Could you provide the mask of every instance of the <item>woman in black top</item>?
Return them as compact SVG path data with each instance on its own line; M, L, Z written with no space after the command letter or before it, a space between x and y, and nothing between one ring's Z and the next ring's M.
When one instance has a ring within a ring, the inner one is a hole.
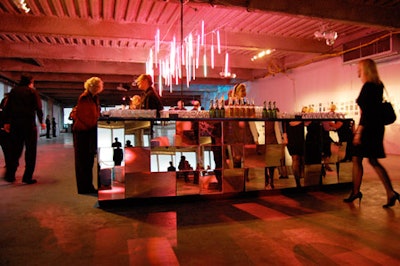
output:
M363 158L368 158L371 165L379 176L385 187L387 195L387 204L383 205L384 209L395 205L396 200L400 200L399 194L393 190L393 186L386 170L378 161L378 158L386 158L383 145L384 129L381 106L383 98L383 92L384 86L380 79L375 62L370 59L360 60L358 67L358 75L363 83L361 91L356 101L359 106L361 111L361 115L358 127L355 131L353 141L354 147L352 160L353 162L353 188L352 192L348 198L344 199L345 202L351 202L358 198L361 202L362 196L360 190L363 173L363 167L362 162Z

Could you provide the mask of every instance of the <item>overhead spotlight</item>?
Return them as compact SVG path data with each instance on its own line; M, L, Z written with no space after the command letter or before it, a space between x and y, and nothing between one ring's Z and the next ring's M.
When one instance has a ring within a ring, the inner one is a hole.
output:
M328 31L330 32L326 32L325 35L326 43L328 46L332 46L335 42L338 37L338 36L337 32L333 31Z
M234 78L232 79L236 78L236 74L234 73L227 72L226 74L224 71L223 71L219 73L221 78L226 78L230 79L228 78Z
M269 55L276 50L274 49L266 49L268 50L264 50L260 52L256 55L251 58L251 61L254 61L263 57Z
M25 12L25 13L29 13L30 11L30 9L25 1L26 0L14 0L14 2L18 8Z
M338 33L335 31L317 31L314 33L314 37L319 40L324 39L325 39L326 43L328 46L332 46L335 42L338 37Z

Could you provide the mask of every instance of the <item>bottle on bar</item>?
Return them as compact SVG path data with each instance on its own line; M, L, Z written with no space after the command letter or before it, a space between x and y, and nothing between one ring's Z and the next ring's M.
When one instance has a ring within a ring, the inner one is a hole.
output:
M245 117L251 117L250 110L250 103L248 98L245 98Z
M268 111L267 110L266 101L264 101L263 106L262 114L262 118L268 118Z
M276 103L274 100L273 104L272 113L272 118L277 118L277 110Z
M214 104L213 100L210 100L210 104L209 113L210 118L215 118L215 113Z
M221 118L225 118L225 105L224 100L222 97L220 100L220 116Z
M239 117L240 115L240 108L239 99L237 98L235 98L234 105L234 116L232 117Z
M245 117L245 107L244 98L240 98L240 101L239 106L240 104L239 113L239 117Z
M214 106L215 112L215 116L216 118L220 118L220 111L218 98L215 98L214 102L215 108Z
M273 118L272 115L273 117L272 110L271 101L268 102L268 106L267 117L269 118Z
M256 111L254 99L252 97L251 102L251 117L254 118L256 117Z
M234 115L233 100L233 98L231 97L229 97L228 102L228 106L226 116L229 117L233 117Z

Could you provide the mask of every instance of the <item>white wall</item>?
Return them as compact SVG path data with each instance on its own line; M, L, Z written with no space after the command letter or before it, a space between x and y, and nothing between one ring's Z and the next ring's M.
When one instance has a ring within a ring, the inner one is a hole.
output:
M281 112L291 113L300 111L303 106L314 105L315 111L319 111L319 107L327 107L333 101L338 107L338 112L342 112L346 113L346 117L354 118L357 123L359 118L355 101L360 91L362 84L357 75L357 65L343 65L341 57L336 57L331 59L315 63L281 74L264 78L247 84L249 98L254 98L256 105L262 105L264 100L270 101L276 101ZM400 131L400 58L381 62L378 62L378 68L381 78L389 92L390 98L395 107L398 117L396 123L386 127L385 140L385 149L388 154L400 154L400 141L396 141L396 137L398 138Z

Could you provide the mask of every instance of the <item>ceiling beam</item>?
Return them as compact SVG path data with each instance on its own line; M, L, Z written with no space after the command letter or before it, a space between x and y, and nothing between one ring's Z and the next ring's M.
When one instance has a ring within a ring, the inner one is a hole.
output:
M118 47L109 47L105 44L103 53L104 60L145 62L148 56L149 51L154 41L154 28L160 28L160 32L180 32L176 26L168 29L163 25L158 25L134 23L121 23L110 21L98 21L94 23L93 20L85 19L42 17L17 16L4 14L5 18L3 18L6 23L0 23L0 32L14 34L24 34L28 36L40 35L49 36L56 38L60 36L67 36L78 39L82 37L89 38L107 43L107 40L116 39L126 40L132 43L131 47L117 49ZM221 35L225 36L227 40L235 39L235 46L228 47L229 44L221 40L221 44L222 48L228 48L238 50L258 52L267 48L277 48L285 51L319 53L323 53L327 51L327 46L315 39L303 40L258 34L252 34L239 32L233 33L221 31ZM84 50L82 51L77 51L70 56L83 56L88 53L87 57L92 58L100 55L96 51ZM66 57L70 53L73 46L64 45ZM173 39L173 34L164 38L163 42L167 44ZM107 51L107 48L115 52ZM89 45L90 49L93 47Z
M188 0L196 4L203 3L218 8L218 6L233 7L240 7L245 8L249 11L255 10L270 12L275 12L283 14L289 14L297 16L302 16L345 22L354 24L381 27L382 29L391 30L400 29L400 5L383 7L383 5L369 4L363 1L329 0L309 0L305 1L293 0L213 0Z

